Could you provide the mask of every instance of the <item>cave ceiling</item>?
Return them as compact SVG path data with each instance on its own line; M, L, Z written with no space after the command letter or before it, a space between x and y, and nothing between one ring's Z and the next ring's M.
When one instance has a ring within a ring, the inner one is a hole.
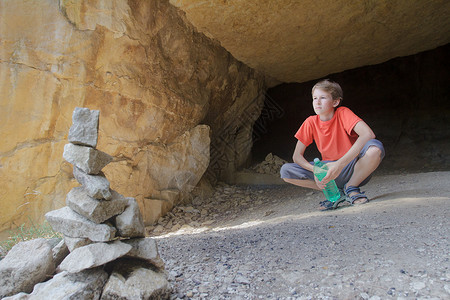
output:
M210 0L206 1L184 0L170 0L171 4L185 12L187 18L199 31L216 40L236 58L253 68L280 82L303 82L346 70L368 65L381 63L392 58L414 54L446 44L450 42L450 1L444 0L418 1L404 0L393 1L385 0L350 1L346 0L304 0L300 1L278 0Z

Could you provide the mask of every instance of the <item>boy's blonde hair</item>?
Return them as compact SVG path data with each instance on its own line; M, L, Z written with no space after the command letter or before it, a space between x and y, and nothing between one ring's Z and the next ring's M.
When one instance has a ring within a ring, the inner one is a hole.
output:
M319 89L327 92L331 94L333 99L334 100L339 99L341 104L342 103L343 97L343 92L341 87L338 83L328 79L324 79L315 84L312 89L312 94L314 93L315 89Z

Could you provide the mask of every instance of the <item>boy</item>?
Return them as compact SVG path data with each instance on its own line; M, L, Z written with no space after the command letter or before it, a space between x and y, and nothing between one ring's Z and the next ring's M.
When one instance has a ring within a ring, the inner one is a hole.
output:
M294 163L288 163L283 165L280 172L283 180L289 183L303 187L322 190L328 182L334 179L338 187L343 190L346 200L353 204L363 204L369 201L368 197L360 191L360 187L366 184L370 179L373 172L379 165L385 154L382 143L375 139L375 135L369 126L349 109L345 107L338 107L343 99L343 93L339 84L327 79L319 82L312 88L313 108L316 115L307 118L295 135L298 140L295 149L293 156ZM326 176L320 182L313 174L313 163L307 161L304 157L305 150L314 140L324 162L326 162L329 169ZM325 210L333 209L334 203L327 200L320 202L319 210Z

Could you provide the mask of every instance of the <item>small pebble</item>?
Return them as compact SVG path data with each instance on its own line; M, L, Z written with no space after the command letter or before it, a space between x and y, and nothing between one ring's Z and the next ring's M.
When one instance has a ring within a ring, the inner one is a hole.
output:
M414 282L411 284L414 290L420 290L426 287L426 284L423 282Z

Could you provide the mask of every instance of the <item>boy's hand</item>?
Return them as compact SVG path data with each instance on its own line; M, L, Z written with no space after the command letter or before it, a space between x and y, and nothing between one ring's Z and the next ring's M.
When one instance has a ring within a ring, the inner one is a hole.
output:
M315 181L318 188L322 190L325 189L326 183L325 184L323 180L321 181L320 182L316 176L314 176L314 177Z
M321 183L322 183L326 184L332 180L336 179L339 175L341 173L342 169L337 162L330 162L326 164L328 168L328 171L326 176L322 179Z

